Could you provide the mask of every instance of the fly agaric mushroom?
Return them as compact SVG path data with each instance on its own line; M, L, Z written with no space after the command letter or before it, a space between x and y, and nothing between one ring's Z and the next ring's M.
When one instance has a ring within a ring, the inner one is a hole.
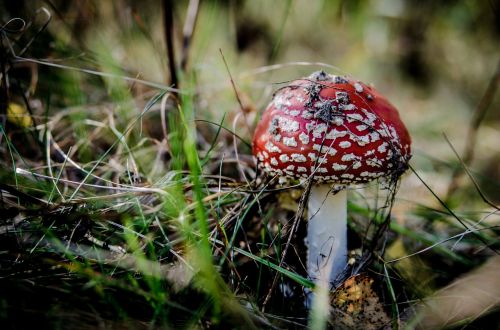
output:
M325 277L331 283L347 265L347 216L346 185L361 184L382 177L398 178L407 168L407 164L411 156L411 139L395 108L377 91L361 82L345 77L331 75L319 70L308 77L294 81L278 90L257 125L253 141L253 153L257 159L258 167L273 176L278 176L282 182L289 178L314 181L308 201L308 232L307 236L308 254L307 267L309 277L314 280Z

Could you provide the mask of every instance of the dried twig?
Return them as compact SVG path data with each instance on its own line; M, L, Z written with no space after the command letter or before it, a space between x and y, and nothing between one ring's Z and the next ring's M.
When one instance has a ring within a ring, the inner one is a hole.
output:
M446 135L444 135L444 137L450 147L457 158L460 162L464 171L467 175L473 184L482 200L487 204L497 210L500 210L500 207L496 205L490 200L488 199L481 189L479 185L475 179L458 153Z
M162 0L163 7L163 16L164 34L166 45L167 54L169 63L170 79L170 84L174 87L178 87L178 81L176 69L174 48L173 43L173 4L172 0Z
M183 30L182 54L181 57L181 67L182 71L186 71L187 66L189 57L189 52L197 20L199 10L199 0L190 0L187 12Z
M500 80L500 60L498 61L496 70L490 81L486 90L477 106L470 122L466 138L466 145L463 154L462 160L465 167L469 166L473 159L475 150L478 130L490 106L494 99ZM461 171L462 167L457 167L452 174L452 177L448 189L445 200L449 200L458 187L460 177L462 176L463 172Z

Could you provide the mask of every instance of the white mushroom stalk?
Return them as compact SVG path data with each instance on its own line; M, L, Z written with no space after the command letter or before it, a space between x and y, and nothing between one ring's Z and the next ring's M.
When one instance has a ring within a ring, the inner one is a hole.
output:
M308 225L306 242L308 247L307 266L309 277L314 280L325 279L329 282L333 282L336 278L345 268L347 264L347 194L346 190L332 191L330 184L321 184L312 186L308 202Z

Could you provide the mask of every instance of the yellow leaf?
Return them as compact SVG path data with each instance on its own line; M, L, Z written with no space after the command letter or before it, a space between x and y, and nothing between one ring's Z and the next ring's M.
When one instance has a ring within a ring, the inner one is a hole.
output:
M33 121L29 113L25 107L19 104L12 102L8 105L7 112L7 117L8 121L20 127L22 127L27 128L32 126L33 125Z

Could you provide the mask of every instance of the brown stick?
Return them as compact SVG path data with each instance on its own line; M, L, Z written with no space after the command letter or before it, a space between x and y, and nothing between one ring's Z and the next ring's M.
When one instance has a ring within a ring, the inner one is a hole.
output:
M187 66L189 57L189 52L198 16L199 8L199 0L190 0L188 7L185 21L183 31L183 39L181 61L181 67L182 71L186 71Z
M174 48L173 43L173 4L172 0L162 0L163 7L163 16L164 34L169 65L170 77L170 83L173 87L178 88L178 81L176 69Z
M498 61L496 70L490 81L486 90L477 106L471 119L466 137L466 145L463 154L462 160L465 167L469 166L474 157L477 135L479 128L495 96L500 80L500 60ZM463 173L461 170L462 167L457 167L453 172L446 196L445 200L449 200L458 187L458 182Z

